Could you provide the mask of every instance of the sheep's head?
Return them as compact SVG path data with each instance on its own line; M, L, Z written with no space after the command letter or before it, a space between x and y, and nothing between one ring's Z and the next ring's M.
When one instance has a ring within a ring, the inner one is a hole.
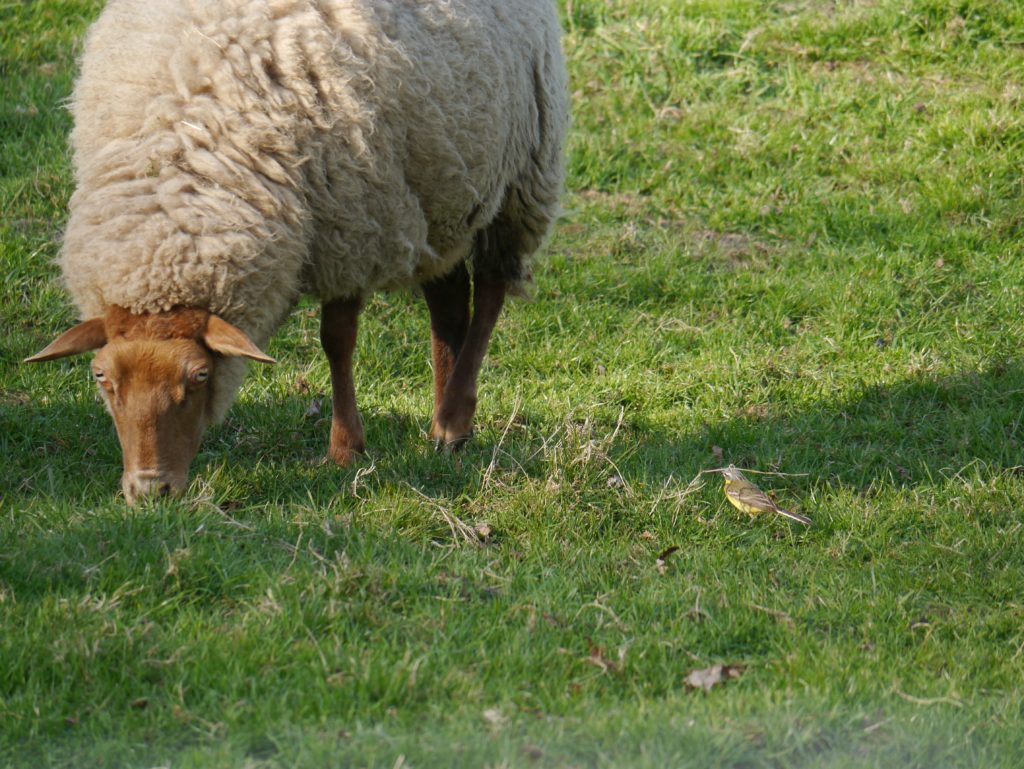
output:
M275 362L263 352L241 330L205 310L179 307L163 313L134 315L118 307L110 307L104 316L93 318L70 329L26 362L50 360L97 349L92 365L93 376L114 422L123 452L122 489L129 504L144 496L181 492L186 485L189 465L197 452L204 431L211 421L217 383L217 366L223 356L240 356L263 362Z

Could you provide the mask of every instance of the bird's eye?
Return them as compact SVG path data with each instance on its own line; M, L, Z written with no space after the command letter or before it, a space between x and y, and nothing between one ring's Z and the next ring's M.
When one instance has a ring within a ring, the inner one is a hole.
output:
M201 367L191 372L189 379L190 384L197 386L206 382L209 377L209 372L207 367Z

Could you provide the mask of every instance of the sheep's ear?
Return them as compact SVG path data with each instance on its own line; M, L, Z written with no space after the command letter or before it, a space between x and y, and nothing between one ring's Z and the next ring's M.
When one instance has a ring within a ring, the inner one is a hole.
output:
M258 348L243 331L215 315L210 314L204 336L205 344L213 351L229 356L241 356L265 363L276 363L276 360L269 356Z
M98 317L79 324L67 331L40 352L26 359L22 362L38 362L56 359L77 354L102 347L106 344L107 338L104 318Z

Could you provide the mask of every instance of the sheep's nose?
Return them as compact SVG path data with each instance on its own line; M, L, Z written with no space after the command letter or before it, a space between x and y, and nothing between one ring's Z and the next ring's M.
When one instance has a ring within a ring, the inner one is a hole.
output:
M161 497L170 494L174 489L172 483L168 481L161 472L153 470L140 470L132 472L125 472L122 485L124 494L129 504L133 504L140 499L146 497Z

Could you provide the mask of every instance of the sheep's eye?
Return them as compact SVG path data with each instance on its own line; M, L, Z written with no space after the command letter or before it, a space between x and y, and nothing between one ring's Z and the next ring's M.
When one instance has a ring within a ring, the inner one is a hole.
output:
M199 385L204 383L208 380L209 376L208 368L202 367L193 371L189 376L189 380L192 385Z
M103 371L98 369L93 369L93 376L96 383L106 391L113 391L114 387L111 381L108 379Z

